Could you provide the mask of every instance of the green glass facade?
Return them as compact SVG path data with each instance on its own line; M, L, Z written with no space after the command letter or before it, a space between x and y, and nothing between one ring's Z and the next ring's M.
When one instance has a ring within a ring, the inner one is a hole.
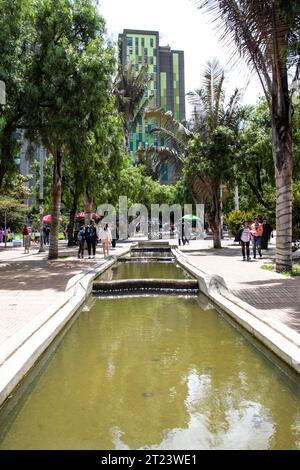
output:
M120 60L122 64L134 63L137 73L143 64L148 64L149 85L145 97L152 97L154 106L161 107L167 110L172 111L175 118L182 121L185 120L185 99L184 76L184 55L183 51L172 51L169 46L163 48L159 44L159 33L155 31L129 30L125 29L119 36L119 50ZM130 151L134 155L138 148L150 145L154 145L158 146L163 145L163 140L150 133L152 124L148 123L143 117L138 123L135 131L131 133L130 140ZM162 177L163 182L167 181L169 177L167 169L165 167Z

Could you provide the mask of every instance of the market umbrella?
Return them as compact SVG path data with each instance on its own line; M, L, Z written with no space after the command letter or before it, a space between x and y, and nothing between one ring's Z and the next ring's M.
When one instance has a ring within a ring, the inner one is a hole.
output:
M51 214L50 214L43 216L43 219L42 219L44 223L51 223L52 219L52 218Z
M77 219L85 219L85 213L83 212L79 212L81 213L77 213L75 217ZM99 218L99 215L96 213L92 213L91 216L91 218L95 220L95 219Z
M186 215L181 218L184 220L192 221L196 220L200 220L201 219L197 216L190 214Z

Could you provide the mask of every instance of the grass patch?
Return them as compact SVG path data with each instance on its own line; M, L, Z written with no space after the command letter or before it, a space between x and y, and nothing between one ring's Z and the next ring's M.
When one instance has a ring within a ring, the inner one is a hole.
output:
M291 271L281 273L288 277L295 277L300 276L300 264L295 264L292 269ZM276 272L275 271L275 264L267 264L269 265L265 265L261 266L261 269L268 271Z
M267 264L262 266L261 265L261 269L268 271L275 271L275 266L274 264L268 265Z

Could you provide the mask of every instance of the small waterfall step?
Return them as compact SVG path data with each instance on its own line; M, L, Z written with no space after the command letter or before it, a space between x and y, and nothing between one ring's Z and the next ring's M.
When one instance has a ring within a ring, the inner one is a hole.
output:
M145 292L149 293L153 292L158 293L186 293L197 294L199 290L198 280L194 279L121 279L123 280L105 281L95 281L93 284L93 293L98 294L108 293L137 292Z

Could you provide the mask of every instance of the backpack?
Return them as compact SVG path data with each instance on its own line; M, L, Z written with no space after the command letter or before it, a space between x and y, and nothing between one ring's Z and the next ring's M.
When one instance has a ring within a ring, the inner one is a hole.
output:
M78 233L77 237L78 241L83 241L84 239L84 234L83 230L80 230Z
M92 238L93 234L92 228L89 226L87 226L85 230L85 234L86 238Z

